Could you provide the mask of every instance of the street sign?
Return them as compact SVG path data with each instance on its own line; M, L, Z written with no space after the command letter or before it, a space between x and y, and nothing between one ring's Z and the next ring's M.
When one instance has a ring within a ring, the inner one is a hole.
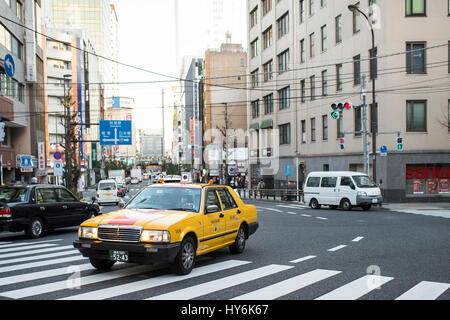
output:
M286 177L290 177L291 175L291 168L290 164L286 164Z
M386 156L387 154L387 147L384 145L383 144L380 148L380 156Z
M62 161L55 161L54 166L54 176L58 176L62 177L63 175Z
M53 156L55 160L59 160L63 157L62 156L61 152L55 152Z
M33 166L32 161L32 156L30 155L21 155L20 158L20 167L23 168L31 168Z
M5 56L4 61L4 65L5 71L8 76L9 77L13 77L15 73L15 65L14 60L11 54L7 53Z
M132 122L128 120L100 120L100 124L99 128L100 134L100 145L132 145Z
M187 183L192 182L191 173L189 172L182 172L181 175L181 182Z

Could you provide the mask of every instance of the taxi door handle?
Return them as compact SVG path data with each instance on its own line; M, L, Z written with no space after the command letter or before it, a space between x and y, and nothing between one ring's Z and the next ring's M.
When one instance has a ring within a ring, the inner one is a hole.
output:
M63 209L67 209L68 208L67 205L63 205L62 207Z
M221 212L219 215L220 218L223 218L224 216L223 212L222 214Z
M40 207L40 209L41 211L45 211L45 207Z

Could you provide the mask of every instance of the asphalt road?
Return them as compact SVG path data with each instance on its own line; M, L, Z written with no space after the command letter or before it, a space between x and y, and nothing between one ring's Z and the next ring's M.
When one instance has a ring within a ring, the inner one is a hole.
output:
M165 264L142 266L127 264L116 264L110 272L97 271L72 248L72 241L77 238L76 228L67 228L55 231L38 240L27 240L22 233L0 233L0 299L52 300L57 299L114 299L121 300L162 299L191 299L214 300L243 299L249 300L281 299L285 300L302 299L357 299L368 300L377 299L390 300L401 298L450 300L450 218L395 212L377 208L366 211L355 209L351 211L331 210L325 207L319 210L313 210L304 206L287 203L260 201L245 201L254 204L258 209L259 229L247 242L246 249L242 254L232 255L226 248L198 258L196 267L189 276L173 276ZM127 196L131 198L144 184L134 185ZM117 210L117 206L102 206L102 213Z

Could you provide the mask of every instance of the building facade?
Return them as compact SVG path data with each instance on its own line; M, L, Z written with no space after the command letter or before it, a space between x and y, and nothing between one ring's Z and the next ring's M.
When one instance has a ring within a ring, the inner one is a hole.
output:
M320 170L364 170L363 139L364 120L370 133L372 122L376 133L376 177L386 201L449 201L448 184L450 163L449 100L449 40L448 33L435 31L450 29L448 0L369 1L355 2L350 1L276 0L248 0L248 73L253 76L248 98L248 125L250 132L251 173L254 178L266 180L266 187L283 188L288 184L301 187L308 172ZM331 118L331 104L350 101L355 107L350 110L343 110L337 120ZM371 29L365 17L356 11L350 11L348 5L356 5L370 19L374 32L374 51L372 45ZM372 160L373 155L369 155L368 175L373 175ZM402 137L403 147L401 152L397 147L397 137ZM367 135L368 151L372 151L372 136ZM359 108L363 103L363 91L366 92L366 108ZM372 85L376 82L374 106ZM366 89L363 90L363 74L366 79ZM371 119L372 107L376 117ZM383 145L388 152L380 152ZM258 102L260 110L255 117Z
M139 155L140 155L139 159L142 161L147 161L156 159L159 160L163 158L163 136L160 130L156 129L157 130L151 129L140 129L138 134L139 138Z

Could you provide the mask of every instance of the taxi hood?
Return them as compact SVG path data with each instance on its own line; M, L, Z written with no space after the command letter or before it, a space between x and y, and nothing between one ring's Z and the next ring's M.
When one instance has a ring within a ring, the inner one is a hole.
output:
M110 225L135 226L141 226L145 229L166 229L180 221L196 214L195 212L191 212L170 210L148 209L119 209L119 210L104 214L88 220L81 225L86 226L96 226L102 224Z

